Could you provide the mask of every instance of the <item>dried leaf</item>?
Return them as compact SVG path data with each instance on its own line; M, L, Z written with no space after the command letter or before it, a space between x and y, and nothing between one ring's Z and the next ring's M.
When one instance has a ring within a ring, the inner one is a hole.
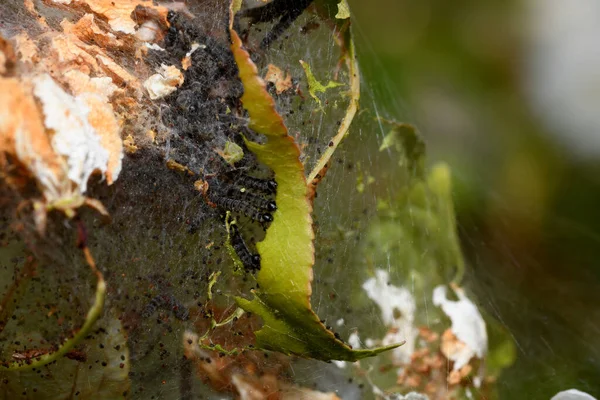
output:
M93 14L86 14L74 24L65 19L61 23L62 30L66 33L72 34L84 42L91 42L105 49L119 49L124 47L125 43L110 32L106 32L99 27L96 23Z
M29 83L20 81L15 78L0 78L0 85L3 89L0 93L0 151L15 155L18 160L35 176L41 186L52 192L56 182L66 179L64 174L65 168L64 162L53 149L46 131L41 114L33 97L33 86Z
M133 0L121 0L117 1L111 0L49 0L57 4L70 5L75 8L91 9L96 14L103 16L114 31L129 34L134 34L138 23L132 17L137 7L142 7L155 10L166 16L167 9L161 6L156 6L149 1Z
M265 76L265 80L274 84L278 95L285 91L292 87L292 80L290 74L285 75L282 70L273 64L269 64L267 72Z

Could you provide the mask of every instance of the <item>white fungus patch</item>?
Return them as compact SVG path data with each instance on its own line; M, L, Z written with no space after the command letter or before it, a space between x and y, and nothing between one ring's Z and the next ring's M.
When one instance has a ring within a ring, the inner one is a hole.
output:
M470 359L475 356L482 359L487 352L488 341L485 323L477 308L466 296L463 290L459 288L454 289L459 301L448 300L447 295L447 290L446 286L437 286L433 292L433 302L436 306L441 307L443 311L451 320L451 329L457 339L461 341L466 346L461 346L457 351L446 356L454 362L453 370L458 370L467 365Z
M596 400L596 398L586 393L576 389L568 389L570 390L561 391L551 398L551 400Z
M177 90L177 87L183 83L184 79L183 75L180 70L173 66L167 66L163 64L159 69L158 73L151 76L143 83L143 85L149 93L149 97L154 100L167 96Z
M105 176L110 153L101 145L101 138L88 120L90 110L84 101L67 93L48 75L44 74L33 79L35 97L39 99L42 106L46 128L53 131L51 142L54 151L65 158L67 165L67 175L79 193L85 193L87 186L87 182L92 173L99 171Z
M410 362L410 356L414 352L416 339L419 331L414 327L416 304L412 295L407 288L394 286L390 282L388 271L378 269L375 274L375 277L367 280L362 286L369 298L373 300L379 306L384 324L390 329L382 341L383 346L399 343L405 340L407 343L393 350L393 356L395 360L402 363L406 363Z

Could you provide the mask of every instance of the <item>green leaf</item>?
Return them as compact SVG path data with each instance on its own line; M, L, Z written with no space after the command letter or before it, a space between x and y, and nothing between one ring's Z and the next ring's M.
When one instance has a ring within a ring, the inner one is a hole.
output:
M253 291L254 299L236 298L238 305L247 311L254 312L262 317L264 325L256 334L257 345L262 348L300 356L326 360L332 359L353 361L374 355L401 344L376 349L355 351L335 337L333 332L327 330L312 310L310 301L314 259L314 233L312 227L312 206L303 165L300 161L300 150L288 132L282 117L275 111L275 104L248 53L243 49L241 40L234 30L230 29L232 41L231 48L238 66L240 78L244 86L242 101L250 117L250 128L268 138L266 145L247 141L247 145L260 161L273 170L278 187L276 198L278 209L263 241L256 245L261 258L261 268L256 278L261 289Z
M378 206L379 218L372 223L368 235L368 247L363 249L368 265L389 265L390 269L412 284L415 292L431 292L435 286L451 281L460 285L465 266L458 238L452 198L451 175L448 166L442 163L433 166L428 172L425 167L425 146L418 134L412 126L391 121L380 121L392 127L380 146L380 151L392 151L392 157L399 161L393 178L401 181L402 188L396 196L387 202L380 200Z
M399 273L407 272L406 281L415 280L416 290L431 291L434 286L452 281L460 285L464 269L464 262L458 239L451 195L450 174L448 167L442 163L433 167L427 177L410 179L405 189L389 204L380 204L380 216L371 226L368 236L369 248L365 249L366 255L370 265L379 265L388 264L388 260L395 260L389 267ZM406 266L414 266L407 270Z

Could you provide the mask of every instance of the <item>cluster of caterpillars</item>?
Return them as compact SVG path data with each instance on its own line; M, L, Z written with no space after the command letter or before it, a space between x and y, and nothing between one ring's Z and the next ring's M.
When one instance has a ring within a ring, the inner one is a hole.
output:
M232 185L221 181L216 185L211 185L208 194L209 200L217 206L225 210L242 214L262 224L268 223L273 221L273 217L272 212L277 211L277 206L274 200L262 196L268 196L276 194L277 183L273 180L265 180L252 177L242 174L238 174ZM254 195L253 191L260 192Z
M163 114L163 122L172 129L173 134L170 141L169 157L204 177L207 186L203 192L206 202L222 211L242 215L266 229L273 220L277 206L274 199L278 185L274 179L263 179L251 176L242 171L255 170L258 165L250 152L246 149L244 157L235 167L213 158L215 154L211 149L221 147L224 141L232 141L245 148L241 135L256 136L245 124L245 116L240 99L243 92L243 87L237 75L237 66L228 47L202 30L199 24L171 10L167 16L169 27L165 40L166 55L159 55L161 62L167 62L166 57L170 57L171 62L182 59L186 55L191 54L191 65L185 72L184 84L172 95L164 100L170 105ZM245 241L238 225L231 225L230 234L231 244L247 272L254 273L260 269L260 256L252 252ZM255 11L247 16L250 23L265 22L265 18L258 18L256 12L268 11L270 20L279 17L287 21L290 17L285 8L273 10L268 8ZM277 38L270 36L269 42ZM291 18L295 19L296 13Z
M230 174L224 175L233 180L229 183L219 182L217 187L214 183L207 193L208 200L223 210L244 215L254 221L258 222L266 228L267 224L273 221L273 212L277 210L276 202L267 196L276 195L277 185L276 180L255 178L238 172L234 175ZM230 243L247 272L254 273L260 269L260 256L251 252L247 245L236 224L229 225Z

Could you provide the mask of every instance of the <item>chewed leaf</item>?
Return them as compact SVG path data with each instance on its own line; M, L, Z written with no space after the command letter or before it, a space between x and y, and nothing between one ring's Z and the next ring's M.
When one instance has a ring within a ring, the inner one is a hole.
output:
M267 73L265 76L265 80L274 84L278 95L292 88L293 87L292 78L288 71L286 75L279 67L269 63Z
M223 150L217 150L217 152L228 164L233 165L238 162L242 159L244 155L243 150L240 146L233 142L227 141L225 145Z
M310 301L314 259L314 233L312 227L312 205L308 198L309 193L299 148L288 132L281 116L276 112L274 100L267 92L264 81L259 77L258 72L247 51L243 49L241 40L234 30L230 29L232 43L231 48L239 70L239 75L244 87L242 102L250 117L250 128L268 137L265 145L247 141L248 149L254 153L259 160L273 170L278 187L276 198L278 209L274 214L274 220L268 229L264 240L256 245L261 257L261 268L256 278L260 288L255 290L253 299L236 298L239 306L262 317L264 324L261 330L255 332L258 346L283 353L326 360L336 359L352 361L371 356L399 345L376 349L355 351L338 339L320 322L319 318L312 310Z
M344 85L338 82L330 81L325 85L318 81L314 75L308 63L301 60L300 59L300 63L304 70L306 75L309 88L309 93L318 104L322 108L321 100L317 97L316 93L323 93L328 89L342 86Z
M350 18L350 13L349 6L347 2L347 0L341 0L338 4L338 13L334 16L338 19L345 19Z

